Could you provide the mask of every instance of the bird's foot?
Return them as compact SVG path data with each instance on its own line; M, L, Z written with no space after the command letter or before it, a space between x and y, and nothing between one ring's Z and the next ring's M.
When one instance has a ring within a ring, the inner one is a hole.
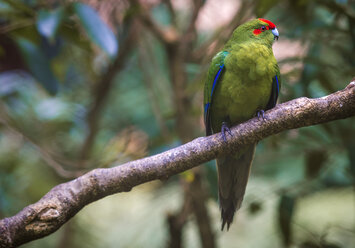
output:
M226 133L227 132L231 137L232 135L232 133L229 127L229 124L227 122L223 122L222 124L221 131L222 137L225 142L227 142Z
M268 118L265 117L265 111L263 110L259 110L260 111L256 111L258 112L256 113L259 121L260 119L261 116L263 121L264 121Z

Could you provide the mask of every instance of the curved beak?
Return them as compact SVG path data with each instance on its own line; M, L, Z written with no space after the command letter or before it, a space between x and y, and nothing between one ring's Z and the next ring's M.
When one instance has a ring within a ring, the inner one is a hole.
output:
M273 35L274 35L274 39L278 40L279 36L279 33L276 27L275 28L271 30Z

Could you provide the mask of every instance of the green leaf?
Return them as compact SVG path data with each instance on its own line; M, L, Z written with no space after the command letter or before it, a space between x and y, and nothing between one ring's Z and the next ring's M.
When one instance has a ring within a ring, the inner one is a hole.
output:
M10 5L0 0L0 12L1 14L11 12L15 11L14 10Z
M49 60L42 51L36 44L29 40L21 37L17 37L16 42L19 47L23 57L29 69L32 74L45 89L51 94L56 94L58 90L58 82L53 73L50 67L50 62Z
M32 16L34 15L34 10L33 10L26 5L26 4L21 1L15 0L4 0L0 2L4 2L9 6L10 6L14 9L23 13L27 15Z
M81 3L74 3L74 11L78 16L80 20L90 39L105 51L111 58L116 56L118 49L118 43L116 38L114 34L110 28L105 24L95 10L89 6L85 4Z
M54 38L63 19L64 15L64 13L63 8L59 8L53 11L44 10L44 9L40 10L37 19L36 25L38 32L42 35L47 38L52 39Z

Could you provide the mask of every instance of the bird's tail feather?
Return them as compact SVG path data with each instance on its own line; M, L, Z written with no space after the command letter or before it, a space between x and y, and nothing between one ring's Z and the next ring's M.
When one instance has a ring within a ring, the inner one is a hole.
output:
M227 223L227 230L228 230L233 220L234 215L236 210L238 210L241 206L249 176L251 165L253 159L255 148L255 144L246 149L241 155L227 155L226 157L218 158L217 161L218 174L219 194L219 200L221 212L222 226L222 231Z

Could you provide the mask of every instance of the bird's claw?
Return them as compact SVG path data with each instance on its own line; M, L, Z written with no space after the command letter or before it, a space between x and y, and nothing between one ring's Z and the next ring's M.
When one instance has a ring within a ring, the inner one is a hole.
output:
M259 121L261 116L264 122L266 119L265 115L265 111L263 110L259 110L258 112L257 110L257 116Z
M224 122L223 121L221 131L222 137L225 142L227 142L226 133L225 135L226 131L231 137L232 135L232 133L229 127L228 123Z

